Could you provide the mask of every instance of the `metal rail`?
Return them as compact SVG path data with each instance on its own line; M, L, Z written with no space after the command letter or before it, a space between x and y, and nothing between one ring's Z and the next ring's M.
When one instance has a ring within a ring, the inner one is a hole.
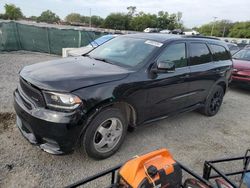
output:
M96 174L92 176L86 178L70 185L66 186L66 188L74 188L85 184L95 180L101 177L105 176L109 174L111 174L111 183L110 181L111 185L108 187L113 187L111 186L115 184L115 174L117 170L121 168L122 164L118 165L112 168L106 170L102 172Z

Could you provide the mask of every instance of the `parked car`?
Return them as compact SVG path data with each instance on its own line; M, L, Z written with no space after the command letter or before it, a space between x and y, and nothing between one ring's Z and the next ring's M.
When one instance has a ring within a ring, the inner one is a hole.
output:
M240 49L237 44L231 43L227 43L227 45L232 55L239 51Z
M250 48L246 48L241 50L240 51L233 55L233 70L232 79L233 83L235 83L246 86L250 86Z
M158 28L146 28L144 31L144 32L149 33L157 33L161 30Z
M172 30L171 34L172 32L172 34L176 34L180 35L184 33L183 32L181 29L176 29Z
M98 38L89 43L87 46L82 47L73 49L68 51L68 56L79 56L85 54L89 52L94 48L95 48L100 45L101 45L106 42L114 38L119 35L109 34L107 35L105 35Z
M17 125L24 136L32 143L37 145L45 151L55 154L71 153L79 143L89 156L98 159L107 158L116 152L124 141L127 131L146 124L185 112L197 109L207 116L214 116L219 110L231 76L232 66L232 60L227 45L219 40L181 36L177 35L149 34L143 33L119 36L103 44L84 56L65 58L26 66L20 72L20 82L18 87L14 92L14 105L17 116Z
M249 45L247 45L243 48L247 49L250 49L250 43Z
M186 35L199 35L201 34L197 31L193 30L189 31L184 31L183 34Z
M171 34L171 30L165 29L163 30L161 30L160 33L169 34Z

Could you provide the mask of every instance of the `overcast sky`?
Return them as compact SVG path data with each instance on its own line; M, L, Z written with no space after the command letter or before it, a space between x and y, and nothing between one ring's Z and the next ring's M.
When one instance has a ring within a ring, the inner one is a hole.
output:
M29 16L33 15L37 16L41 14L42 11L49 9L64 19L67 14L74 12L79 13L83 15L89 15L90 9L91 8L92 15L98 15L105 18L109 13L114 12L127 12L126 7L131 6L136 6L138 11L143 11L149 13L156 13L161 10L166 11L170 13L174 13L178 11L183 12L183 21L185 26L190 27L199 26L203 24L207 23L213 20L213 17L218 17L218 19L226 19L234 21L250 21L250 0L39 0L0 0L0 12L3 13L4 11L4 4L8 3L12 3L21 8L25 16Z

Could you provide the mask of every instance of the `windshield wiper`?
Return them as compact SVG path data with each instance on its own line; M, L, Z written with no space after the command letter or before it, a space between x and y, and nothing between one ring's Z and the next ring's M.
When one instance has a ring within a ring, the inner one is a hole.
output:
M87 54L84 54L81 56L88 57L91 59L93 59L92 55L91 57L87 52Z
M104 58L90 57L96 60L106 62L104 63L114 64L108 60Z

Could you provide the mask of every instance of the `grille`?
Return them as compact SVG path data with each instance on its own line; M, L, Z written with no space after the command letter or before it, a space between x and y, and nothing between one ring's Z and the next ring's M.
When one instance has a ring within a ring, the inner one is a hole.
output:
M29 99L34 102L37 106L41 107L45 106L45 103L41 92L29 83L23 79L21 77L20 80L20 85L22 90Z

